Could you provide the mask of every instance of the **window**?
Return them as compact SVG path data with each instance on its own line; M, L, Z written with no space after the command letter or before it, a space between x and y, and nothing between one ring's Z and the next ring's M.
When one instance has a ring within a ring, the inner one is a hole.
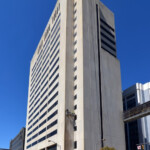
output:
M30 136L32 134L32 130L31 132L26 136Z
M37 142L36 140L33 144L32 142L32 146L36 145L37 143Z
M74 8L77 4L77 3L76 1L74 4Z
M27 140L27 143L31 141L33 139L31 138Z
M74 23L77 19L77 17L76 17L73 19Z
M58 121L56 119L55 121L51 123L51 124L47 126L47 130L54 126L55 125L56 125Z
M77 115L75 115L74 120L77 120Z
M46 136L42 137L42 138L38 140L38 144L39 143L45 140L46 138Z
M54 90L58 87L59 83L57 83L51 90L49 93L50 96Z
M59 66L57 66L57 67L53 72L49 79L50 81L51 79L59 68Z
M78 70L77 69L77 65L75 68L74 66L74 71Z
M49 86L50 88L57 79L58 79L59 75L58 73L56 76L50 84Z
M74 108L75 111L77 109L77 105L75 105Z
M74 47L77 43L77 42L76 40L74 43Z
M76 48L74 51L74 55L77 51L77 50Z
M48 102L48 104L51 103L58 94L58 90L51 98Z
M47 104L46 104L41 108L40 113L47 107Z
M48 90L48 88L42 93L41 98L42 98Z
M77 141L75 141L74 144L74 149L78 148L77 147Z
M45 88L48 83L48 80L42 88L41 91L42 92L44 88Z
M36 103L35 103L33 108L37 105L40 100L40 98L39 98Z
M47 98L47 94L45 97L41 102L39 106L41 106Z
M39 128L45 124L46 122L46 120L44 120L40 125L39 123Z
M74 126L74 131L77 131L77 126Z
M31 144L26 147L28 150L32 145Z
M54 136L56 133L57 135L57 130L54 130L54 131L47 135L47 138Z
M48 121L52 118L57 114L58 114L58 110L55 111L55 112L48 117L47 121Z
M32 124L28 129L28 131L32 128Z
M33 126L38 122L38 118L33 124Z
M74 34L74 39L76 37L77 33L76 31Z
M77 95L75 95L74 98L75 101L77 99Z
M47 113L47 111L41 115L39 119L40 121Z
M45 132L46 130L46 128L42 129L39 133L39 135Z
M56 105L57 107L58 102L57 100L48 110L48 112L52 110Z
M75 76L74 79L74 81L77 80L77 76Z
M76 57L74 60L74 64L77 60L77 59Z
M74 16L75 15L77 11L78 10L74 10L73 14L74 12Z
M38 129L38 125L37 127L33 129L33 133L34 132Z
M74 88L75 91L77 89L77 85L75 85Z
M74 31L77 27L77 25L74 25L73 29L74 27Z
M54 67L55 67L59 60L59 58L57 58L57 59L50 70L50 74L51 73Z
M32 140L38 136L38 132L37 134L35 134L32 138Z

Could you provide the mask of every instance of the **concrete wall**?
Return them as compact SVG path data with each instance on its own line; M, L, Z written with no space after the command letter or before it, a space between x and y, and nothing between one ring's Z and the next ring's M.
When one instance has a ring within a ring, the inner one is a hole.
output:
M113 26L114 26L114 21L113 14L103 5L97 1L83 0L83 50L84 54L83 58L84 66L84 74L83 72L84 80L84 108L83 106L84 112L84 146L86 150L99 150L101 146L101 127L100 108L99 79L98 53L97 32L96 9L96 2L99 6L99 8L104 7L101 10L106 18L107 22ZM103 116L103 128L105 143L104 141L104 146L114 146L118 150L125 150L125 144L124 127L122 115L123 112L122 107L123 109L122 101L121 88L120 65L118 60L107 52L101 49L100 50L101 77L102 102ZM100 18L100 13L99 16Z
M122 118L123 110L121 84L120 68L120 64L118 60L114 57L113 57L108 53L107 52L102 50L101 53L101 62L102 82L102 92L103 112L103 119L104 139L106 139L106 141L104 143L105 146L109 146L117 148L115 149L117 150L125 150L125 142L124 129L123 116Z
M66 58L66 75L65 80L66 84L65 91L66 92L65 99L65 110L67 110L67 108L70 112L74 112L74 102L73 97L74 97L73 93L74 81L73 82L74 75L73 66L74 68L73 55L73 1L67 1L66 5L67 7L67 15L66 13L67 19L66 34L63 35L66 35L66 54L65 52ZM74 118L70 116L66 116L65 119L65 150L73 150L74 132Z

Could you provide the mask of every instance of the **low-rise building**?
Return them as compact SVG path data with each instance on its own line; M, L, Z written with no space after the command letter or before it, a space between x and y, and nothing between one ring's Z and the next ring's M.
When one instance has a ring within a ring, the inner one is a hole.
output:
M25 130L27 129L23 128L22 128L17 136L12 140L11 139L10 146L10 150L24 150L25 136Z

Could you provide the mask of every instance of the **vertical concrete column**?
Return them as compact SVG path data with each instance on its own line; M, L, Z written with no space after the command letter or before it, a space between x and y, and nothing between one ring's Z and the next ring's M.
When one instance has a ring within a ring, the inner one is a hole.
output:
M67 0L67 11L66 30L66 75L65 79L66 83L65 90L66 88L65 101L66 101L65 106L65 110L69 109L69 112L73 112L74 104L73 95L73 91L74 83L73 81L74 73L73 69L74 65L73 58L73 0ZM74 117L72 116L65 116L65 150L73 150L74 132Z

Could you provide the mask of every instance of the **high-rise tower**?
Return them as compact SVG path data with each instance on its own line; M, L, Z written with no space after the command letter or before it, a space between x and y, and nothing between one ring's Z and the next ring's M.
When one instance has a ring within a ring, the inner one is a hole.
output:
M75 149L80 150L98 150L103 146L109 146L114 147L118 150L125 150L124 129L122 115L122 104L121 87L120 66L116 52L116 37L115 32L114 17L113 13L98 0L58 0L35 53L31 62L30 73L29 90L26 131L26 139L25 150L44 150L46 149L51 150L55 149L66 150L71 150Z

